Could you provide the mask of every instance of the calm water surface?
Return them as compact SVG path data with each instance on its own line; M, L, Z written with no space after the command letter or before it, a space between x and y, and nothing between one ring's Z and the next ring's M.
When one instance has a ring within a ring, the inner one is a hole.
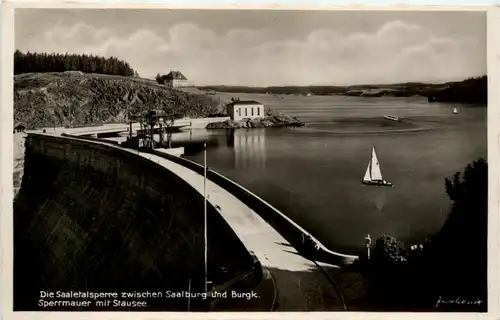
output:
M365 235L369 234L374 238L386 233L390 234L409 244L418 242L440 229L450 209L450 202L445 192L444 179L463 169L466 164L486 154L486 107L445 104L429 104L424 98L367 98L332 96L305 97L285 96L282 100L266 95L238 95L243 99L250 98L263 102L266 106L306 121L308 125L304 128L220 130L193 130L173 135L174 143L186 146L187 158L203 164L203 154L198 146L204 139L208 142L207 155L209 167L223 174L251 190L300 224L331 249L352 254L363 248ZM360 184L371 154L372 145L376 146L384 178L394 183L394 189ZM402 124L380 119L388 113L403 118ZM459 107L459 115L452 115L453 107Z

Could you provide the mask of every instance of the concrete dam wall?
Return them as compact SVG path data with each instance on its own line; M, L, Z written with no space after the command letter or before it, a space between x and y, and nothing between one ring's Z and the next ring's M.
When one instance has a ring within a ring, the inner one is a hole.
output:
M203 196L183 180L162 166L128 151L115 147L72 138L33 134L29 134L26 139L24 174L20 191L14 203L14 310L39 310L40 291L144 292L186 291L191 278L191 292L202 292L204 285L204 241ZM252 269L253 258L223 218L208 203L208 261L209 279L215 285L224 283L238 274ZM187 299L154 299L148 302L149 310L187 310ZM194 299L190 300L191 310L205 309L205 302Z

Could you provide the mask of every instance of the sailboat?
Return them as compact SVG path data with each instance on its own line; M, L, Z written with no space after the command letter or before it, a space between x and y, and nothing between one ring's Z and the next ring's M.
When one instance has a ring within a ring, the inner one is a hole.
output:
M458 109L456 108L453 109L453 114L458 114Z
M362 182L365 184L369 185L388 186L392 187L393 185L392 183L385 180L383 178L378 158L375 149L373 145L372 150L371 158L369 162Z

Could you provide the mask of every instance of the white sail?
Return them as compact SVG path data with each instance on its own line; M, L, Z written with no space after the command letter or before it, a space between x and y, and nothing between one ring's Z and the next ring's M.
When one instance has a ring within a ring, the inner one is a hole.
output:
M366 170L363 180L364 181L371 181L370 171L371 163L370 161L369 163Z
M370 163L371 165L370 172L371 180L375 181L379 181L383 180L381 171L378 159L375 151L375 147L373 147L372 150L372 155Z

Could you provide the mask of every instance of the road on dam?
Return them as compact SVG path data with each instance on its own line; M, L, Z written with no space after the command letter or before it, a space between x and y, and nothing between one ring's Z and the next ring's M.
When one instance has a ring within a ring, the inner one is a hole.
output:
M341 295L320 268L336 268L336 266L311 261L301 256L293 246L254 211L230 193L218 185L207 179L207 200L220 214L233 230L248 250L253 251L265 269L269 270L272 276L276 290L276 297L260 297L264 299L275 299L274 311L340 311L345 309ZM127 150L152 161L166 168L184 180L202 195L204 194L204 177L197 173L183 166L158 156L137 151Z
M316 263L301 256L293 246L255 212L227 191L211 181L207 179L207 201L214 206L244 244L246 248L254 252L263 266L271 272L277 291L275 310L292 311L307 311L336 310L343 310L343 305L339 294L326 277ZM154 155L140 154L162 165L183 179L203 195L204 188L204 177L193 171L173 162ZM325 299L331 300L334 304L325 303ZM322 267L330 267L322 263Z

